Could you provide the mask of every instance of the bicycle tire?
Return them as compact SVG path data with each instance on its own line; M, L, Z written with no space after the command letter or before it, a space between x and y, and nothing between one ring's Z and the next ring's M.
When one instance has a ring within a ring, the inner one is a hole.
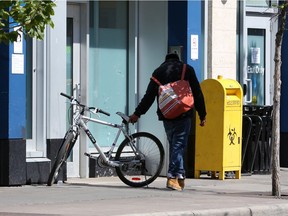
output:
M57 154L56 159L49 175L49 177L47 183L48 186L52 186L57 179L60 169L65 161L66 161L73 147L76 140L76 138L73 142L74 136L73 132L70 131L65 137L60 148L59 149Z
M121 165L118 167L116 167L116 172L121 181L127 185L134 187L141 187L146 186L153 182L159 175L163 167L164 159L164 149L159 139L153 135L149 133L145 132L138 132L130 136L133 141L132 145L134 145L139 155L135 155L130 145L130 140L127 138L120 144L115 156L115 161L118 161ZM139 156L142 158L140 160ZM134 161L138 161L137 163Z

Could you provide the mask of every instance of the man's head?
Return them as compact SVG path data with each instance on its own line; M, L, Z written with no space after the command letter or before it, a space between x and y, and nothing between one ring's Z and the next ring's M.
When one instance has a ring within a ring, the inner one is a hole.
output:
M177 53L170 53L166 55L165 60L166 61L172 59L179 60L179 57Z

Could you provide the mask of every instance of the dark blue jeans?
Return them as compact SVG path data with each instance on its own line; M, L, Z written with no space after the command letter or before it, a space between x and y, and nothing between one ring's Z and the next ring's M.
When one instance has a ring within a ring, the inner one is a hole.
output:
M184 161L183 156L184 158L184 152L188 141L189 133L190 135L191 123L191 117L187 117L181 119L169 121L163 121L164 126L168 140L169 144L169 165L167 177L177 177L181 178L181 176L185 177Z

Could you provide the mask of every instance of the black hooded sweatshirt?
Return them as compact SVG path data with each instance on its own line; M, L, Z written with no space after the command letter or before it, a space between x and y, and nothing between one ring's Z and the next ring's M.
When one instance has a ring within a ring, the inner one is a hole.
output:
M162 85L182 79L181 78L183 63L179 60L178 55L168 54L165 61L153 72L152 76L156 78ZM201 121L205 119L206 115L206 110L205 106L204 97L194 70L194 68L187 64L186 71L184 79L189 81L194 98L194 106L198 114ZM146 92L141 101L135 110L134 114L139 117L147 112L153 103L156 97L157 99L157 105L158 103L158 95L159 85L153 81L151 78L146 91ZM183 114L176 118L177 119L185 117L192 117L193 113L193 107L192 109ZM165 119L160 110L158 105L157 112L158 118L160 120L172 120L170 119Z

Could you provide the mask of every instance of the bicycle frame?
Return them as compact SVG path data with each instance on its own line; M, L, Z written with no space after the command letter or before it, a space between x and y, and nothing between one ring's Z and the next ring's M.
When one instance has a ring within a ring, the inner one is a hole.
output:
M79 104L70 103L72 104L72 106L76 105L76 109L73 115L74 116L74 123L70 125L72 126L70 127L76 127L76 130L79 135L79 129L82 129L86 134L98 152L100 156L108 166L114 167L118 167L121 165L119 162L110 160L111 156L119 138L121 133L127 138L131 141L133 141L132 140L129 135L129 134L125 129L126 124L123 121L122 124L116 124L104 121L94 118L89 117L82 114L80 113L85 113L80 109L84 109L84 107L79 108ZM86 123L87 122L91 122L111 127L112 127L119 130L118 131L114 140L108 152L104 153L102 149L98 144L95 139L88 127ZM131 147L132 148L134 153L136 154L136 150L132 144ZM121 117L123 118L122 114L118 112L117 114ZM95 159L95 157L88 155L90 154L85 154L88 156Z
M95 147L102 158L107 164L113 167L118 167L119 165L120 164L110 160L109 160L118 140L121 133L121 130L125 137L127 137L128 136L126 132L123 128L123 125L114 124L107 122L102 121L97 119L91 118L84 116L82 116L82 119L96 123L116 128L118 128L118 131L109 151L107 157L101 148L96 141L96 140L92 134L83 120L81 122L80 120L80 125L94 146Z
M147 185L154 181L159 175L163 167L164 155L164 150L162 144L158 138L147 132L138 132L131 134L129 130L129 117L123 113L119 112L116 113L122 118L122 124L117 124L111 123L107 121L103 121L96 118L91 117L91 114L101 113L110 116L109 113L101 109L94 107L89 107L79 102L76 94L76 98L75 98L64 93L59 94L69 99L70 108L73 112L71 120L69 129L66 133L62 143L55 158L55 162L51 169L47 183L48 186L52 186L58 178L59 171L61 167L66 161L73 148L76 141L80 134L80 130L83 130L89 138L99 155L96 157L89 153L83 153L88 157L97 161L98 165L102 167L108 166L114 168L121 181L126 184L133 187L142 187ZM102 147L98 144L88 127L88 122L92 122L98 124L114 128L118 130L109 150L104 152ZM117 143L119 140L121 134L124 134L124 139L121 143ZM115 151L116 144L118 148Z

